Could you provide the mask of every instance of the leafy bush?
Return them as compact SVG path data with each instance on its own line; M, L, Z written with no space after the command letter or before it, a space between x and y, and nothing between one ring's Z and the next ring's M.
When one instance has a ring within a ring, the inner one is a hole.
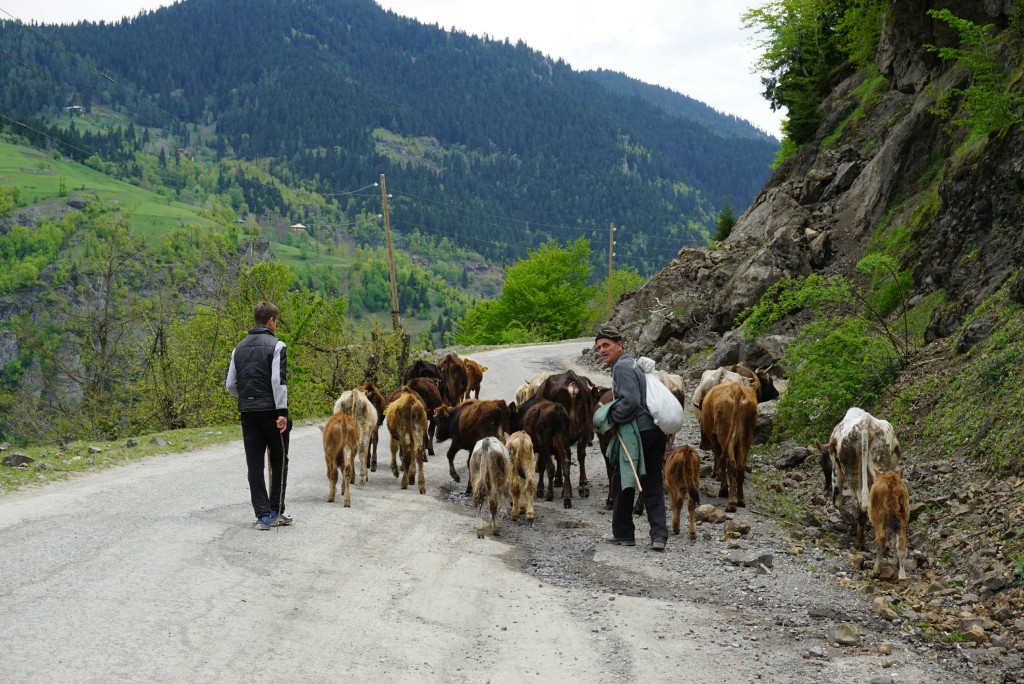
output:
M819 312L823 306L852 302L849 282L841 277L827 278L816 274L805 277L784 277L772 285L761 298L757 304L742 311L736 318L736 325L742 325L744 336L751 340L764 332L773 324L809 306Z
M895 351L887 340L872 334L870 324L862 319L848 316L835 320L819 320L807 326L785 352L783 363L790 369L788 390L780 398L774 434L807 441L825 439L850 407L867 405L878 397L881 391L895 376L898 368Z

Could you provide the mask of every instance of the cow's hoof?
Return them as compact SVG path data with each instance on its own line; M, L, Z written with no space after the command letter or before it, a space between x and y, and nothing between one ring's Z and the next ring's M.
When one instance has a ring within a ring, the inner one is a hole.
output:
M557 477L553 480L553 486L557 488L562 486L563 483L561 478Z
M400 476L399 472L397 468L392 468L392 473L395 478L397 478Z
M746 506L745 501L740 500L740 501L737 502L737 505L742 508L745 508Z
M726 489L720 489L718 493L718 498L727 498L728 496L728 490Z
M614 509L614 504L613 500L609 499L605 501L605 509L610 511Z
M737 509L735 505L727 505L725 509L725 511L729 513L736 512Z
M572 508L572 500L570 499L564 499L563 502L563 508L568 509Z
M678 528L673 528L673 534L678 535L680 534L680 529Z
M412 484L416 484L416 479L415 475L411 476L410 475L409 483Z
M418 490L420 494L425 494L426 490L425 485L421 482L419 486Z
M578 491L581 498L589 498L590 493L590 489L588 485L582 485L578 487Z
M461 482L461 478L460 478L459 474L454 471L450 473L452 478L456 483Z
M377 467L375 463L370 466L370 472L376 472L377 468Z
M544 498L545 501L553 501L553 494L546 494Z
M425 454L422 459L423 463L427 463L428 461L427 457ZM433 452L429 453L430 456L434 456Z

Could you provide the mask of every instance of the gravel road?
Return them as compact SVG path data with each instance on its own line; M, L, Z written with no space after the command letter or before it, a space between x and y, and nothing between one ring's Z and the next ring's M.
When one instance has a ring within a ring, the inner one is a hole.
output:
M608 487L596 443L588 458L593 494L566 511L559 502L539 502L533 527L502 520L502 537L477 540L469 502L447 474L446 441L426 466L427 495L401 490L386 465L353 489L351 509L328 503L320 433L313 424L297 427L292 436L288 507L295 525L266 532L253 530L241 441L182 454L161 456L0 497L0 682L220 682L263 681L520 682L973 682L872 610L869 599L829 583L828 556L789 555L792 539L757 511L757 491L747 493L752 507L736 515L753 529L742 539L726 539L721 522L700 524L696 543L674 536L664 554L600 543L611 522L603 506ZM511 399L517 386L539 370L570 368L586 341L472 353L487 368L481 397ZM770 569L734 565L726 556L742 551L771 555ZM841 624L856 633L857 646L836 646L826 634ZM458 453L455 465L465 472L466 452ZM646 521L639 521L637 539L647 538ZM609 376L587 373L607 385ZM385 433L380 460L387 462Z

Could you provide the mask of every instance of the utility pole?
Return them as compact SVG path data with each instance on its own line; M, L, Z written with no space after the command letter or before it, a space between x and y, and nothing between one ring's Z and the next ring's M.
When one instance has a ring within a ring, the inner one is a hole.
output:
M608 273L607 296L607 319L610 320L612 315L612 284L613 266L614 248L615 244L614 235L615 229L614 224L610 224L609 239Z
M388 256L392 302L392 309L393 329L397 331L401 329L401 322L399 312L396 280L390 224L389 220L388 199L386 188L385 176L382 172L380 175L380 183L382 199L383 212L388 252Z

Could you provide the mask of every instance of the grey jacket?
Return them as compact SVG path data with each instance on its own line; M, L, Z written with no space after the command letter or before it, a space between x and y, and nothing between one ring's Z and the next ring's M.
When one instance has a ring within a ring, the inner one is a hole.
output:
M646 406L646 378L643 372L637 367L634 358L624 352L617 360L612 369L612 380L613 398L619 400L609 414L611 422L622 425L634 419L637 423L637 429L641 432L657 428Z

